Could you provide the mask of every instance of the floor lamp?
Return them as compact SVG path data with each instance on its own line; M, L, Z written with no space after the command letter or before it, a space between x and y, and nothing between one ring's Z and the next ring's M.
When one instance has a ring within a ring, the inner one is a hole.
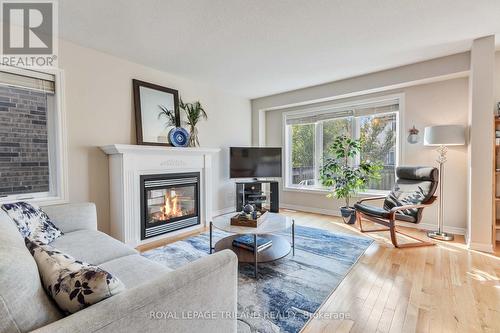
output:
M452 146L465 145L465 128L461 125L441 125L439 126L434 126L426 127L424 133L424 146L439 146L436 150L439 154L437 160L439 167L439 195L438 218L438 230L436 231L428 232L428 237L435 239L449 241L454 239L454 235L444 232L443 228L444 218L444 169L444 165L447 160L446 155L448 150L447 146Z

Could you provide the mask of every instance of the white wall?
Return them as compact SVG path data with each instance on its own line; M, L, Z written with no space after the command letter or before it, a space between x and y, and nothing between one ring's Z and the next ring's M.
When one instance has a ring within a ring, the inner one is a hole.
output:
M420 85L374 94L365 95L355 98L341 99L335 102L342 103L355 99L364 99L373 97L399 93L404 94L405 105L402 114L404 122L401 140L404 146L404 153L400 161L400 165L436 165L435 161L437 154L432 148L423 146L423 130L425 126L440 124L467 124L468 96L468 78L459 78L433 83ZM467 147L450 147L446 169L445 194L445 224L450 232L464 233L466 225L466 202L467 185L466 181ZM332 213L336 211L341 204L338 200L326 198L324 194L283 191L279 200L286 206L312 209L319 212ZM282 146L282 111L275 110L266 112L266 146ZM432 228L437 222L437 207L425 210L422 226ZM406 143L407 132L414 124L421 132L421 139L418 144L412 145Z
M64 71L68 143L69 177L69 198L70 202L91 201L96 203L98 209L99 229L105 232L109 230L109 194L108 163L107 156L97 147L111 143L136 144L132 88L132 79L134 78L177 89L185 102L199 99L208 113L208 120L199 124L199 136L201 145L205 147L223 147L216 161L214 168L214 210L220 210L234 206L234 184L229 180L228 161L228 146L233 145L249 145L251 141L251 120L250 103L247 99L225 93L208 86L179 77L61 40L59 48L59 65Z
M497 107L497 103L499 103L500 101L500 51L495 52L495 64L494 87L494 98L495 108ZM500 203L494 203L497 205L496 214L496 218L500 218ZM496 240L500 242L500 230L496 230ZM497 195L500 195L500 186L497 186L496 191ZM497 184L498 184L500 180L500 176L496 176L497 178ZM500 165L500 159L498 160L497 161L497 165Z
M494 91L494 97L495 103L496 103L500 102L500 51L495 52L495 73L494 78L495 82Z
M473 41L471 51L471 64L469 84L469 114L468 118L469 132L468 165L468 234L467 241L470 248L482 251L493 252L492 241L493 237L492 230L492 199L493 195L492 184L494 175L492 167L493 157L493 133L494 87L495 52L495 36L487 36Z
M252 143L257 145L262 134L258 125L259 120L259 111L280 107L335 100L365 94L401 88L418 84L431 82L439 80L466 76L470 68L470 52L466 52L403 66L323 84L259 98L252 100L252 120L253 124L252 131Z

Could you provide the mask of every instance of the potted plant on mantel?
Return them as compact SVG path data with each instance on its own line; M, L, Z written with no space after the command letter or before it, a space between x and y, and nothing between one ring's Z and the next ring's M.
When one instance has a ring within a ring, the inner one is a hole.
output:
M197 123L202 119L207 119L207 114L202 106L199 101L192 103L184 103L181 98L179 105L180 109L181 109L185 112L187 120L187 126L188 124L190 129L189 146L191 147L195 147L199 146L198 131L196 127Z
M369 180L380 179L380 174L381 166L377 164L366 161L362 161L357 165L351 163L361 151L361 141L352 139L344 135L335 138L329 149L331 156L324 159L323 165L320 171L320 179L322 184L332 190L326 197L333 197L338 199L345 200L345 206L340 207L342 217L345 223L350 224L355 224L355 209L350 205L352 197L365 188Z

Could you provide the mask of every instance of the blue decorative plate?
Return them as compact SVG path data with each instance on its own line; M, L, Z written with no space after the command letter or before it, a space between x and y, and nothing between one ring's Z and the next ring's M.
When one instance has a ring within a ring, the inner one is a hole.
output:
M172 128L169 132L169 139L171 144L176 147L185 147L188 145L189 141L189 137L190 135L187 130L181 127L174 127L176 128Z

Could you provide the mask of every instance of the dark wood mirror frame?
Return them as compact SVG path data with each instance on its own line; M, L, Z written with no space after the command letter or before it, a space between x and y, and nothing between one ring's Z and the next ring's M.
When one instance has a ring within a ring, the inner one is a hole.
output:
M175 126L180 127L179 97L178 90L173 89L150 83L134 79L132 79L133 84L134 102L135 112L136 134L137 144L142 145L152 145L167 146L171 146L171 143L151 142L144 142L143 140L142 115L140 93L140 87L145 87L156 90L171 94L173 95L174 102L174 106L176 118L176 122Z

